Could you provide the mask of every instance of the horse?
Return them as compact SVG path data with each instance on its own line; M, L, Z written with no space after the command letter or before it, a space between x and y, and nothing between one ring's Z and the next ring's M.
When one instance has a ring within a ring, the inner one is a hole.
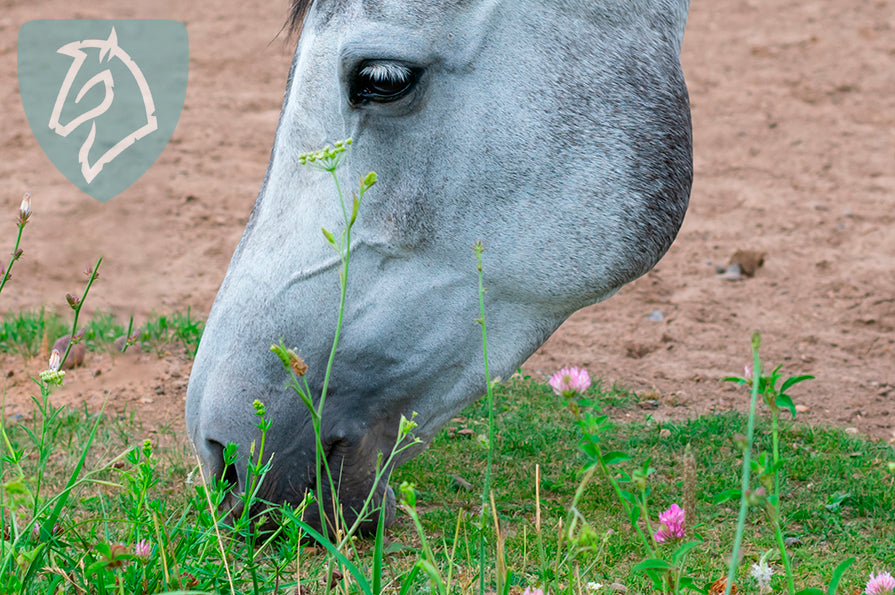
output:
M474 243L481 242L490 369L494 376L508 377L575 311L605 299L652 268L668 249L682 224L692 184L692 138L688 95L679 60L689 3L684 0L294 0L290 25L299 32L269 165L248 222L211 309L188 384L186 424L206 477L226 478L234 487L222 506L234 510L251 479L246 467L262 435L252 402L262 401L269 423L264 456L271 466L256 495L264 501L297 504L315 487L315 439L309 410L287 385L290 375L269 347L282 339L305 361L312 400L320 397L339 312L341 262L320 232L343 230L343 215L330 178L298 163L302 154L350 136L354 142L339 173L345 187L374 170L379 182L366 193L353 232L344 318L321 421L321 452L333 473L336 494L324 488L325 516L341 511L349 524L359 519L363 531L393 520L396 499L385 477L376 480L377 457L393 448L402 418L415 415L417 444L392 461L390 469L417 454L452 416L486 392ZM355 519L370 493L379 513ZM314 527L322 526L318 506L311 506L304 519ZM235 464L224 464L227 444L239 446Z

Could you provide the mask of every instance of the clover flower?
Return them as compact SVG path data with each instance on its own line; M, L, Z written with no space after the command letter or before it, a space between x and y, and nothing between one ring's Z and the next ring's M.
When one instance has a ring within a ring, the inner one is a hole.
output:
M144 539L137 542L134 547L135 556L139 559L144 562L148 561L150 557L152 549L151 543L147 540Z
M563 396L567 398L572 398L585 392L591 386L591 380L588 373L585 369L574 366L563 368L552 376L548 382L558 396Z
M881 572L874 575L872 571L864 592L867 595L892 595L895 590L895 578L888 572Z
M758 564L753 564L750 571L750 575L756 580L761 594L765 595L771 592L770 583L773 571L764 559L761 559Z
M679 540L685 536L684 523L685 515L685 511L676 504L672 504L669 509L659 514L659 518L660 526L658 531L654 534L654 538L657 543L662 543Z

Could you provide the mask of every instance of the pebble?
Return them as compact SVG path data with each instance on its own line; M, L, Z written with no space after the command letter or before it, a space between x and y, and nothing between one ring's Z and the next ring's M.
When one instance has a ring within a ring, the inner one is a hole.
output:
M742 267L738 264L734 263L729 266L724 273L723 276L724 279L730 281L739 281L742 277Z
M784 539L785 546L789 548L799 547L803 545L803 542L797 537L788 537Z
M796 412L801 413L806 413L810 410L807 406L799 404L798 403L795 407Z
M67 358L62 367L66 371L83 365L86 352L86 347L83 340L72 346ZM64 354L68 346L72 335L68 334L58 339L54 344L52 349L59 351L60 355Z
M849 427L844 430L845 432L846 433L850 435L854 435L858 433L858 429L854 427Z
M656 409L660 406L657 400L646 400L644 401L637 402L637 406L642 409Z
M648 320L656 322L661 322L664 320L664 316L661 310L657 309L647 316Z

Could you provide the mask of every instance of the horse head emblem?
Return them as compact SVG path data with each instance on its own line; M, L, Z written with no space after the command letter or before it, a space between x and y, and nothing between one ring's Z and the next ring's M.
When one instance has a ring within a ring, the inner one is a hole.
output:
M83 124L90 122L91 128L77 155L82 174L88 184L94 180L104 167L137 141L158 129L155 104L147 81L138 65L118 44L116 32L114 26L106 40L90 39L68 43L58 49L57 53L71 57L72 61L57 96L49 122L49 128L59 136L66 137ZM90 153L96 139L96 121L111 108L115 98L115 83L111 68L106 68L93 76L82 85L74 97L75 104L79 104L86 94L93 88L101 85L104 92L103 98L99 104L82 112L65 124L60 121L63 109L71 93L73 85L83 66L110 65L115 58L120 61L133 77L142 98L144 113L138 114L140 126L118 140L91 164ZM86 49L98 49L97 63L90 60Z

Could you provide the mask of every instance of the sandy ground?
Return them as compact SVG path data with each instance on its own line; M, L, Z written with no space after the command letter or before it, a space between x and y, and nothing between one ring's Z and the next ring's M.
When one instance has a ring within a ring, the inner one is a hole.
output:
M526 365L527 371L549 373L562 364L586 365L594 376L635 389L642 399L657 401L654 417L677 417L747 406L747 395L718 379L739 372L750 358L749 339L755 329L764 333L763 357L790 374L814 374L818 378L792 391L808 422L831 422L884 441L895 441L895 51L895 3L890 0L717 0L693 3L683 50L683 63L691 94L695 141L695 177L689 213L675 245L655 271L621 291L615 298L575 314ZM279 33L287 11L286 2L140 3L0 0L0 213L0 244L11 246L16 208L24 190L34 194L34 219L26 230L25 253L0 300L0 313L44 305L65 312L64 293L81 288L84 268L104 254L103 275L89 299L89 310L107 310L123 317L187 308L205 316L248 217L267 164L291 56L291 43ZM185 107L171 142L152 169L123 194L104 206L77 190L50 163L31 134L19 98L16 74L16 40L21 23L38 18L111 18L172 18L186 23L190 38L190 75ZM174 356L137 355L88 357L87 367L69 374L67 387L54 398L95 409L107 399L112 410L134 409L144 422L180 426L190 361ZM28 378L44 364L7 357L0 365L10 415L27 413ZM765 263L752 278L729 280L715 272L739 249L765 252Z

